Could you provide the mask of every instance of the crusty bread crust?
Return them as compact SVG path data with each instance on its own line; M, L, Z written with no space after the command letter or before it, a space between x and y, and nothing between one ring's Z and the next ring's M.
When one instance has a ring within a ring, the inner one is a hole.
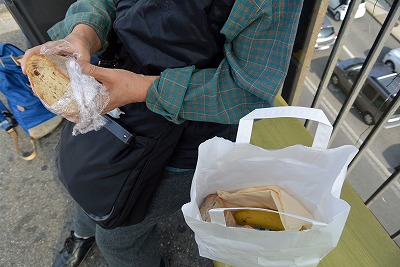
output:
M45 55L41 54L32 56L27 62L26 72L34 92L40 99L50 107L65 96L66 92L70 89L70 81L66 65L69 58L58 55ZM64 116L70 116L79 112L76 103L69 103L69 106L65 108L64 114L58 114Z
M201 216L204 221L210 222L211 220L208 210L215 208L225 208L226 206L221 198L219 198L217 194L209 194L205 199L199 209ZM226 225L230 227L234 227L236 226L236 222L234 217L231 211L225 209L224 213L225 217Z

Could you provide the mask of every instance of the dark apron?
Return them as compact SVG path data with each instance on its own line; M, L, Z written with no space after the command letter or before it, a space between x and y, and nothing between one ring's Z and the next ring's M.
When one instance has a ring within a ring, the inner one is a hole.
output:
M179 125L170 122L163 117L148 110L145 103L128 104L120 109L126 114L116 121L134 136L133 144L125 144L105 128L76 136L72 136L73 123L67 123L61 135L58 160L59 177L73 198L98 225L104 228L112 228L134 224L143 220L153 193L167 165L184 169L195 169L198 145L211 137L218 136L233 140L236 135L237 125L225 125L213 123L188 121ZM225 39L219 32L228 16L234 1L196 1L148 0L130 1L124 0L117 3L117 18L114 24L115 35L110 47L116 50L116 67L148 75L159 75L164 69L194 65L198 68L217 67L223 57L223 46Z

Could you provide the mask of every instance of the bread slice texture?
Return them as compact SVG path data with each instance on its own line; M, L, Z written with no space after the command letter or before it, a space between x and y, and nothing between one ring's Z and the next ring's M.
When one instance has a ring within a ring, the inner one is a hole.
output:
M71 90L70 84L70 80L67 69L66 64L69 58L58 55L47 55L41 54L32 56L27 62L26 72L34 92L49 108L61 99L66 99L68 90ZM79 111L76 103L69 101L67 107L64 107L62 114L58 114L67 117L76 115Z

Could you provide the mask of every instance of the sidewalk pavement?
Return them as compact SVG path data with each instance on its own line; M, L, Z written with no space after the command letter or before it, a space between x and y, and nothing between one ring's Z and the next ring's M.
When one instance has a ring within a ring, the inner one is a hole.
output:
M370 13L372 17L374 17L376 21L380 23L382 25L384 22L391 7L385 0L366 0L366 3L365 1L367 12L369 12ZM392 36L400 42L400 21L392 30Z

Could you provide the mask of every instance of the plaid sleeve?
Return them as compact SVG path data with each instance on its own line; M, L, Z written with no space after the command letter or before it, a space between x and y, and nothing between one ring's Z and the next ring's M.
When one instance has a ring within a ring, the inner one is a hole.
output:
M197 70L193 67L189 67L165 70L155 82L149 92L146 101L148 108L162 115L174 123L180 123L186 120L207 121L232 124L238 123L239 119L255 108L271 106L277 93L281 88L287 72L303 0L283 0L279 1L263 0L236 0L230 15L221 32L226 35L225 52L225 57L217 69Z
M79 0L72 4L69 8L64 19L56 24L47 31L52 40L56 40L64 38L70 33L77 24L85 24L93 28L97 34L102 44L102 49L97 54L101 53L108 46L107 37L111 29L113 21L115 20L115 1L109 0L97 1L99 0L89 0L85 1Z

